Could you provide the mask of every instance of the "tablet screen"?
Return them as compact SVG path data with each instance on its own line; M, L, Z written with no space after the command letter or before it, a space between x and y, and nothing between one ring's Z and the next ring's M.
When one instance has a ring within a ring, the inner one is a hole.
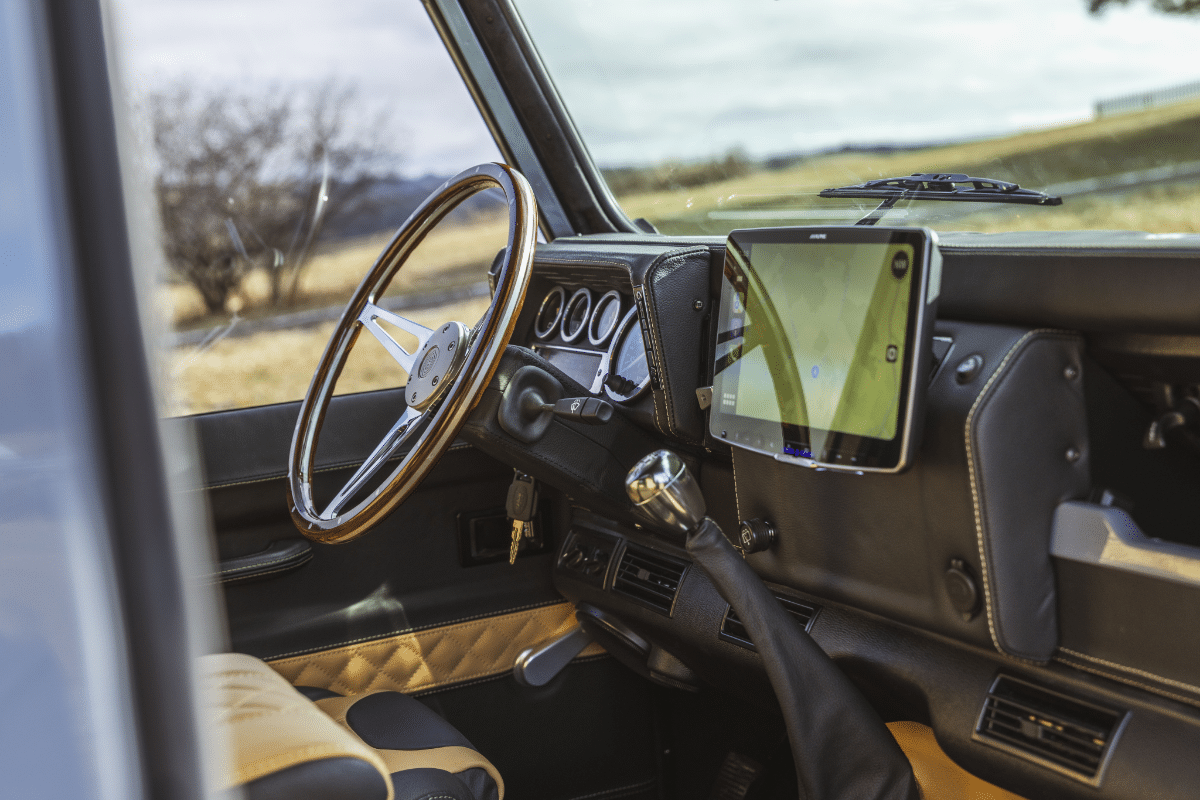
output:
M928 306L937 295L929 284L931 235L921 229L875 229L865 228L794 228L734 232L728 239L718 322L711 422L713 434L735 445L808 463L852 469L895 470L906 465L907 427L916 401L912 390L921 383L911 379L923 348L928 349Z

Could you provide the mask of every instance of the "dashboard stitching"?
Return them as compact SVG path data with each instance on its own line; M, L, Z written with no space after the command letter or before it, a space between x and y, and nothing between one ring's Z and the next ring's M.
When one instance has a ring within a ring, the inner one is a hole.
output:
M580 266L578 265L588 266L613 267L619 269L623 274L628 275L629 271L629 266L623 262L610 261L599 259L577 259L565 257L557 257L553 258L537 258L536 262L538 266Z
M673 394L663 352L663 339L655 311L656 303L647 301L646 305L652 341L653 356L655 360L662 385L663 404L668 420L669 429L663 432L678 436L690 442L696 441L686 433L674 418L673 411ZM644 287L651 300L656 296L656 281L670 276L673 270L684 265L694 255L701 254L708 258L708 248L693 248L687 250L671 252L658 259L647 270ZM665 273L659 274L661 267L670 267ZM657 403L654 404L657 418ZM661 423L657 426L662 430Z
M980 558L989 633L998 652L1028 661L1035 661L1010 652L1000 641L993 609L993 596L989 577L990 565L987 556L987 545L983 515L981 495L978 485L974 454L974 444L972 434L976 413L989 397L991 390L1005 372L1016 356L1034 337L1045 334L1062 335L1062 331L1044 328L1027 331L1009 350L976 399L968 413L965 424L965 435L970 484L976 527L977 544Z
M743 518L740 509L740 496L738 488L736 463L737 461L737 452L735 448L731 454L735 499L735 511L737 515L739 525Z
M670 384L661 353L662 349L662 338L657 321L653 299L655 294L654 287L655 275L661 267L669 265L673 266L676 256L672 254L665 257L657 258L646 271L643 285L643 289L648 296L645 306L648 318L647 323L651 338L652 350L651 357L654 359L662 386L661 391L663 409L667 418L667 426L665 430L658 419L658 402L654 403L657 427L668 435L676 433L677 427L673 419L670 400L671 394Z
M1147 671L1123 665L1066 648L1059 648L1059 652L1064 653L1076 658L1097 663L1116 671L1144 677L1200 695L1200 687L1196 687L1184 682L1163 677ZM1095 674L1127 682L1145 689L1156 692L1165 692L1161 689L1135 681L1125 676L1113 676L1097 670L1091 670ZM1056 657L1060 662L1082 669L1086 670L1088 666L1073 663L1069 660ZM1190 699L1177 695L1171 695L1179 699L1184 700L1190 704L1198 702L1195 698Z

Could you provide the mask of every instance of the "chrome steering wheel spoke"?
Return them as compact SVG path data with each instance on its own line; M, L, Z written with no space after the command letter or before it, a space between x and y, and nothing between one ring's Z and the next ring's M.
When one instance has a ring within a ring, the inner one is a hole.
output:
M379 523L414 491L452 444L494 376L514 330L530 279L537 229L537 207L532 188L521 175L504 164L480 164L450 179L413 212L364 277L334 330L301 406L292 439L288 472L288 508L298 530L312 541L333 544L352 541ZM381 307L378 300L419 243L458 203L482 190L500 188L510 209L508 238L490 305L474 329L452 320L432 330ZM403 391L404 413L324 509L316 508L313 494L317 446L338 378L365 327L409 376ZM416 348L405 348L386 324L413 336L417 341Z
M416 356L425 345L433 334L432 330L387 310L373 303L367 302L358 317L358 322L376 338L406 373L411 375L414 369ZM417 344L413 351L409 351L401 345L378 323L380 319L416 337Z
M416 428L423 412L407 407L401 416L343 487L339 491L320 515L322 519L333 520L352 497L356 495L379 470L389 458L396 453Z

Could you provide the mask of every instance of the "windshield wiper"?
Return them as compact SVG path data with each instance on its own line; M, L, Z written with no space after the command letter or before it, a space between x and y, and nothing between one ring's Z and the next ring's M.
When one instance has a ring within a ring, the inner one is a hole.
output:
M861 184L823 190L818 195L825 198L878 198L882 200L879 206L855 224L860 225L873 225L901 199L1012 203L1052 206L1062 205L1062 198L1034 190L1023 189L1017 184L993 179L972 177L959 173L915 173L910 176L873 180Z

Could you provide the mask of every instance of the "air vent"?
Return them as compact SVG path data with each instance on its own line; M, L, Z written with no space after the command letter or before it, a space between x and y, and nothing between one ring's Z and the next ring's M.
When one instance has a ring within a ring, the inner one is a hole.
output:
M999 676L989 692L976 731L978 739L1098 786L1106 759L1125 714L1005 676Z
M755 648L747 631L731 606L727 610L719 631L719 638L751 650ZM819 608L812 604L796 600L779 594L774 594L787 612L793 616L806 631L810 630Z
M669 616L682 578L688 566L687 562L630 543L624 551L613 581L613 592L627 596L648 607Z

